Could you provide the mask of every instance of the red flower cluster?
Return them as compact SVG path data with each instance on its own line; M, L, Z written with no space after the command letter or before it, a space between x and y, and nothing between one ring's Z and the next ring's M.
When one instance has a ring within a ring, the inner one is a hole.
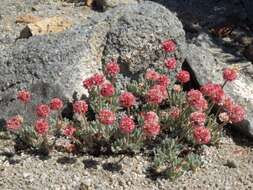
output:
M228 81L232 81L236 79L238 75L238 73L236 69L229 68L225 68L223 71L223 76L224 80Z
M172 106L174 107L171 107L170 111L169 109L169 114L171 118L176 119L178 119L180 117L181 111L178 107Z
M194 132L193 133L195 141L199 144L208 144L211 140L211 134L209 129L202 126L203 127L200 127L194 128Z
M39 104L36 108L36 112L38 117L48 117L50 113L50 109L48 105L44 104Z
M175 51L176 49L176 45L174 41L172 40L166 40L162 42L162 46L164 50L164 51L169 53Z
M22 90L18 92L17 95L17 99L21 101L23 103L28 103L30 101L31 97L31 96L30 92L25 90Z
M211 98L213 102L218 104L219 102L220 104L224 97L224 92L221 86L222 85L217 84L210 83L203 85L200 90L205 96L211 97Z
M72 125L69 125L64 129L63 133L65 136L69 136L69 137L73 136L74 132L75 134L76 129L76 127L75 129Z
M199 112L193 112L192 114L191 112L190 118L190 122L192 127L196 128L197 127L204 127L206 119L206 117L205 113Z
M148 112L144 114L143 113L144 121L145 125L147 123L154 123L152 122L157 123L159 122L159 118L157 114L155 113L156 112L150 111Z
M107 109L104 109L100 111L98 115L98 118L101 123L105 125L111 125L115 122L116 118L115 114L111 111Z
M135 128L135 124L132 118L128 116L125 116L121 119L119 127L121 132L125 134L127 134L132 133Z
M88 110L88 105L85 101L81 100L74 102L73 107L73 111L76 113L81 114L79 115L85 114Z
M48 132L49 126L46 120L42 119L40 119L36 121L35 124L35 129L38 134L43 135L44 135Z
M244 120L246 115L245 110L239 105L235 105L230 109L228 115L229 113L230 120L232 123L236 123L240 122Z
M223 107L228 111L232 110L233 106L234 106L234 102L232 98L230 96L226 95L225 95L222 102Z
M168 70L174 70L176 67L176 63L177 63L175 58L167 58L164 63Z
M100 94L105 97L109 97L114 95L115 94L115 90L114 86L110 83L105 83L103 84L102 85L100 90Z
M162 76L161 74L157 81L157 84L162 86L166 87L170 84L170 80L169 79L166 75L162 74Z
M108 75L113 77L117 75L120 71L120 68L116 61L114 59L112 60L106 65L105 70L106 74L108 74Z
M119 100L119 101L122 107L129 108L135 105L136 103L136 99L134 95L132 93L128 92L124 92L120 95Z
M145 79L153 81L157 81L159 79L160 75L160 74L153 69L148 69L145 75Z
M63 107L63 103L61 99L57 98L53 98L50 103L50 109L53 110L59 110Z
M83 82L83 86L87 89L89 90L96 86L98 86L104 83L105 80L104 75L96 73L97 74L95 74L89 78L84 80Z
M197 110L202 111L206 110L208 108L208 104L207 102L200 91L192 89L193 90L190 90L187 94L187 102L193 107Z
M154 86L150 89L148 90L147 95L147 102L150 104L159 104L168 97L168 95L166 87L160 85L156 85Z
M190 80L190 75L188 71L182 70L176 75L177 80L181 83L183 84L189 82Z
M15 116L14 116L8 119L6 123L6 127L8 130L15 131L19 129L19 127L20 129L23 122L23 118L19 115Z

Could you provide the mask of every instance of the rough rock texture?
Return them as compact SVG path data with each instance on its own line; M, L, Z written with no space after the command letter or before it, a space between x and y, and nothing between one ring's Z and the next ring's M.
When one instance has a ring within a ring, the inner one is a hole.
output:
M185 58L186 47L185 34L182 24L174 14L162 7L150 2L146 2L137 6L130 6L127 8L122 7L117 9L118 17L112 21L111 28L107 35L107 39L104 54L105 62L112 57L117 59L124 71L128 71L132 75L144 70L152 65L161 64L164 58L162 55L163 52L160 47L161 42L166 39L173 39L177 44L177 50L175 55L179 63L183 62Z
M135 63L130 65L130 70L134 72L146 69L149 65L158 61L159 56L154 48L159 48L160 42L165 39L170 38L174 39L178 45L176 55L179 61L183 61L185 57L184 52L186 46L184 33L182 25L176 16L162 6L158 4L150 2L146 2L136 5L120 6L107 12L93 15L88 19L82 20L70 29L60 33L38 36L34 36L27 39L18 40L12 47L3 49L0 54L0 105L2 109L0 111L0 116L5 117L16 112L19 108L15 99L15 95L18 89L23 88L30 88L31 85L43 84L42 89L58 89L55 93L44 93L36 88L32 88L33 96L44 98L36 98L34 105L40 101L47 103L49 99L58 96L71 100L72 95L77 92L79 96L85 92L82 86L82 80L101 68L101 61L103 57L107 60L116 57L121 64L129 64L128 60L125 56L131 56L130 59Z
M225 56L221 57L221 54L215 57L208 50L203 47L198 47L194 44L190 44L188 50L188 54L186 60L190 67L199 84L202 85L208 82L218 83L222 83L223 79L222 76L222 69L228 66L227 62L223 61L229 60ZM243 122L236 125L239 130L252 137L253 137L253 79L248 76L244 75L240 75L238 79L232 82L228 83L225 87L225 92L231 96L234 100L241 104L246 108L247 114L247 119ZM248 66L252 67L252 65L248 62ZM241 62L240 64L241 68L243 68ZM220 51L217 48L216 51ZM230 57L231 59L231 54Z

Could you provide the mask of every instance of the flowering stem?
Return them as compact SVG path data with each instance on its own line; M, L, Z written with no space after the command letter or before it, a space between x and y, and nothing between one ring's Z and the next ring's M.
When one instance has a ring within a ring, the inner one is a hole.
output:
M222 88L224 88L227 82L227 80L225 80L222 86Z

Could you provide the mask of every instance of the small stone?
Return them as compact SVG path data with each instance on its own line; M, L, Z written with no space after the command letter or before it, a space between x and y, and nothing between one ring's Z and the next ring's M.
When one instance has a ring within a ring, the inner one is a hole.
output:
M225 165L226 166L228 166L230 168L237 168L238 166L235 160L229 160L231 159L227 160L227 161Z

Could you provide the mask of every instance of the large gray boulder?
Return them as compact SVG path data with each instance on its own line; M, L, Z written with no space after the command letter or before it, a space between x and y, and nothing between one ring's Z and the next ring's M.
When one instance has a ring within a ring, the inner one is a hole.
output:
M169 11L164 7L151 2L144 2L146 3L141 3L137 6L119 7L115 10L118 17L112 19L110 30L107 35L107 39L103 55L106 62L113 57L118 60L125 72L131 75L140 73L152 65L162 64L164 60L163 52L161 48L161 41L168 39L176 40L177 48L176 52L171 55L177 58L179 65L185 60L186 47L185 34L182 24L176 16L176 15Z
M216 51L216 57L213 56L212 52L210 52L211 49L206 49L203 47L199 47L193 44L189 44L188 52L186 60L190 67L196 79L200 85L205 84L209 82L218 83L223 83L222 71L224 67L229 67L228 62L224 62L224 59L228 58L229 55L225 56L223 53L218 53L218 48ZM240 131L249 136L253 137L253 79L241 71L239 78L236 80L227 84L224 89L227 94L231 96L234 100L245 107L247 114L246 120L240 123L236 124L236 128ZM240 64L243 66L243 63ZM231 57L229 57L232 61ZM251 64L248 66L252 66Z
M52 34L41 36L34 36L27 39L19 40L9 48L3 49L0 53L0 118L5 118L13 114L23 111L23 107L19 105L16 99L16 93L19 89L26 88L31 90L33 98L32 106L28 107L29 113L27 114L30 118L34 117L33 111L34 106L41 102L48 103L51 98L60 97L66 100L72 100L72 96L76 94L80 97L85 92L82 86L82 81L93 73L101 70L103 60L107 61L113 57L118 59L119 63L124 65L129 63L126 56L130 56L132 63L129 70L134 73L135 71L145 70L149 65L159 62L161 51L156 49L160 47L161 41L170 38L174 39L179 46L175 54L179 62L183 61L185 57L185 50L186 46L184 32L181 23L174 14L162 6L158 4L150 2L143 3L117 7L106 12L92 15L87 19L72 27L72 28L61 33Z

